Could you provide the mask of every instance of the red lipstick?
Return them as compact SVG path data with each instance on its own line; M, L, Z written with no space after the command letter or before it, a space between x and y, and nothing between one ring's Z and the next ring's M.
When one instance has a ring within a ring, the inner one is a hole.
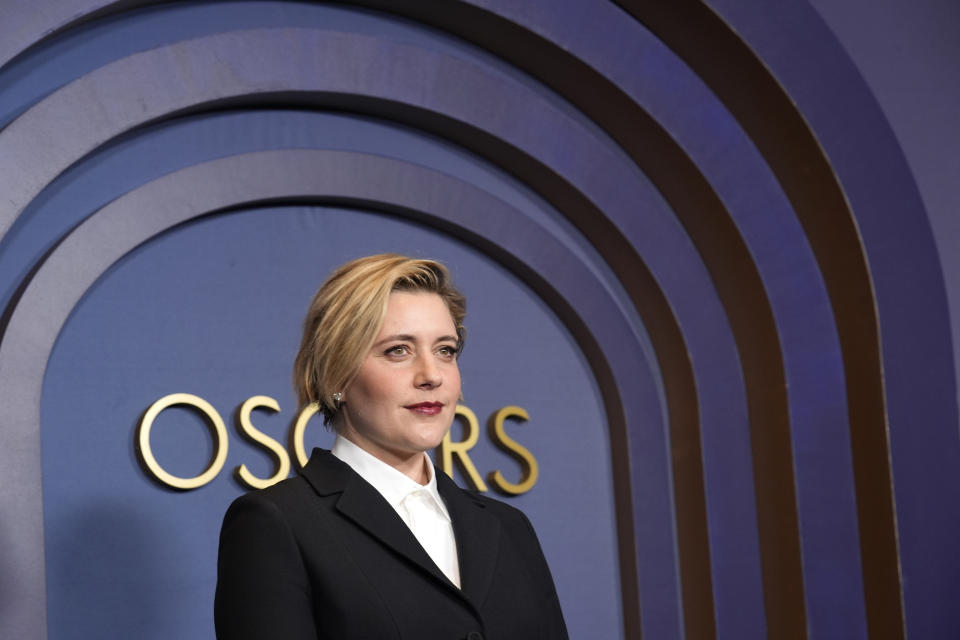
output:
M404 406L409 410L420 415L431 416L439 414L443 407L443 403L437 402L423 402L415 404Z

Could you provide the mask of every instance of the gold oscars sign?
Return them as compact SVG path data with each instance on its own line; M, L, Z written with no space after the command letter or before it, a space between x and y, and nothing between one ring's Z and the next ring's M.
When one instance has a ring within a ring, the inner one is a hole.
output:
M190 490L206 485L219 474L226 462L229 440L226 424L218 411L201 397L186 393L176 393L162 397L150 406L140 421L135 438L135 449L148 474L164 485L181 490ZM151 451L150 436L155 420L163 410L176 405L188 406L200 412L211 426L214 439L213 456L206 470L191 479L174 476L162 468ZM494 444L517 461L522 470L519 483L511 483L498 469L487 473L487 481L499 492L510 495L527 493L536 483L539 473L537 461L530 451L507 434L504 423L509 419L527 421L530 417L522 407L506 406L493 413L488 422L488 434ZM237 413L237 428L243 436L269 452L275 460L275 473L268 478L258 478L243 463L235 469L235 476L243 484L251 488L265 488L289 476L291 468L291 459L286 449L277 441L256 428L250 419L254 409L266 408L278 413L281 409L278 402L269 396L257 395L246 399ZM479 422L474 412L463 404L456 407L456 416L464 424L464 439L455 443L447 432L439 448L438 462L441 469L450 476L455 459L473 489L484 491L488 489L468 454L478 441L480 436ZM304 444L304 435L308 423L318 410L316 405L310 405L301 411L293 425L290 435L291 450L300 468L306 465L308 457Z

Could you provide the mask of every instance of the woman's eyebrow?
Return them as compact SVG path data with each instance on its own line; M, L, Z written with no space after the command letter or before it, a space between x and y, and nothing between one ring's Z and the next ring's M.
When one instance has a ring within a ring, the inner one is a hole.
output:
M388 336L376 342L375 345L380 345L389 342L398 341L409 342L413 342L416 340L414 336L410 334L393 334L395 335Z
M416 342L416 337L411 334L395 334L383 338L375 343L375 347L385 343L397 341L402 342ZM434 340L434 344L442 342L458 342L458 337L454 335L445 335L439 337Z

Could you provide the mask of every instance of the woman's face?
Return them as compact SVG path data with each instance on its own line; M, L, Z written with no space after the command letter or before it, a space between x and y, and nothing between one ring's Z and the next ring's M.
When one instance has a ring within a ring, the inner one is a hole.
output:
M460 377L456 358L458 342L454 323L449 311L439 295L427 292L400 292L390 293L382 327L355 378L343 393L343 423L340 433L376 457L395 466L426 450L437 447L451 425L460 393Z

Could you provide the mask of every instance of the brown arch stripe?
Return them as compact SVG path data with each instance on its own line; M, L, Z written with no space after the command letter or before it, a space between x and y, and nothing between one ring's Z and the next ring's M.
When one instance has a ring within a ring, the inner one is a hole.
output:
M896 527L880 352L878 322L869 271L854 219L831 165L794 104L768 70L732 29L704 4L687 0L670 4L623 0L622 5L652 30L700 75L746 130L774 172L804 227L824 278L834 312L845 367L867 620L870 638L901 640L905 635Z

